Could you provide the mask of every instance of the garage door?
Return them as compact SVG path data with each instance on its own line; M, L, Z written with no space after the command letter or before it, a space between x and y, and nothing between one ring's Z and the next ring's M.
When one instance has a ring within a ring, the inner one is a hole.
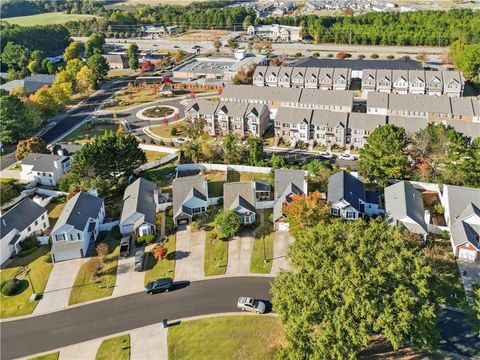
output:
M280 231L288 231L289 229L289 224L286 222L277 222L277 230Z
M189 223L188 219L179 219L178 221L177 219L177 224L180 225L187 225Z
M464 249L460 249L459 252L459 256L457 256L461 259L470 261L474 261L475 257L475 251Z
M70 250L65 250L54 252L55 263L56 262L68 260L79 258L81 257L81 254L80 249L68 249Z

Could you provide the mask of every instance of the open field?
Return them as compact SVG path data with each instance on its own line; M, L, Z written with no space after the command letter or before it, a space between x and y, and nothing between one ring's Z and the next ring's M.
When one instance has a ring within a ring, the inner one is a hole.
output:
M94 15L72 14L68 14L60 12L55 12L51 13L46 13L27 16L16 17L1 19L11 24L14 24L22 26L49 25L56 24L62 24L71 21L90 19L95 17Z
M230 31L220 30L192 30L175 37L175 40L184 41L212 41L220 37L230 34Z

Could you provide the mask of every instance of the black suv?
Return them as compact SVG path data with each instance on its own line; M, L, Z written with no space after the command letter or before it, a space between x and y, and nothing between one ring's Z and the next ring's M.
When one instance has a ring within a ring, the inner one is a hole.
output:
M152 294L160 292L167 292L172 289L173 289L174 285L173 280L172 278L162 278L151 282L147 284L145 288L145 292L148 294Z

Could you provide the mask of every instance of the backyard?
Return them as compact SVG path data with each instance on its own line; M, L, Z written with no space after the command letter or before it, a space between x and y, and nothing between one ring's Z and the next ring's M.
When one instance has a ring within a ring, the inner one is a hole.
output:
M108 360L112 359L119 360L126 360L130 359L130 335L126 335L120 336L104 340L101 344L97 352L96 356L96 360Z
M219 197L223 196L223 185L225 181L226 175L224 171L209 171L204 174L205 178L208 182L208 193L209 197Z
M215 216L218 212L220 208L211 206L209 209L209 215L206 221L202 226L202 229L206 231L205 244L205 253L204 270L205 276L223 275L226 271L228 259L228 241L219 234L215 228Z
M117 131L119 125L112 121L101 121L97 120L92 123L86 123L63 139L62 142L67 142L86 143L91 141L91 139L97 136L101 136L107 131Z
M229 170L228 173L227 177L227 181L232 182L245 182L255 180L263 180L268 181L269 177L269 173L259 173L243 172L233 171Z
M250 262L250 273L271 273L273 255L274 241L273 222L272 224L273 210L271 209L259 209L257 216L260 220L260 225L256 230L256 234ZM263 261L267 258L267 262Z
M163 191L170 190L171 192L171 185L172 181L175 177L176 171L176 164L171 162L166 164L143 172L141 176L146 179L154 182L160 185Z
M47 209L48 218L49 218L50 229L53 229L62 211L66 204L66 198L64 197L59 197L54 199L48 204L44 207Z
M147 162L152 162L156 160L159 160L164 157L170 154L166 153L149 150L143 150L147 158Z
M145 276L145 284L146 284L159 278L169 277L174 279L174 274L175 260L174 260L176 245L176 237L174 234L167 237L163 244L163 245L167 250L167 254L165 258L161 260L155 259L152 253L149 253L148 256L146 271Z
M220 360L229 359L244 359L267 360L273 359L276 351L286 343L281 326L280 319L276 317L239 315L240 316L219 317L181 322L179 325L170 328L168 332L168 356L170 360L216 359Z
M117 227L111 231L100 233L99 237L104 239L98 240L97 244L102 242L108 244L108 254L106 257L104 266L102 270L102 275L96 276L87 262L82 265L78 273L71 291L69 301L69 305L71 305L109 296L112 294L116 281L119 248L119 244L121 236ZM89 257L97 255L89 253Z
M11 178L0 178L0 192L1 190L0 204L4 205L8 203L14 199L21 194L22 188L18 180Z

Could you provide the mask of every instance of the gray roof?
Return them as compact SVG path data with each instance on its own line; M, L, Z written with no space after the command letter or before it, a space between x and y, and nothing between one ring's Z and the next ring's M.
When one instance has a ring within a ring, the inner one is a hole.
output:
M278 72L278 81L281 81L284 76L286 76L289 81L290 81L293 68L292 67L288 67L282 66Z
M251 181L247 182L230 182L224 183L223 189L224 199L224 209L234 210L239 206L255 214L256 209L255 204L255 194L253 184Z
M375 92L371 91L373 92L368 92L367 97L367 108L382 108L387 109L389 106L389 98L388 94L379 92Z
M305 79L305 75L306 75L307 68L301 67L294 67L291 75L292 81L296 79L295 78L299 76L300 77L302 78L302 83Z
M21 232L29 226L43 214L48 211L43 207L34 202L30 197L26 197L1 216L0 219L1 224L0 231L2 237L6 236L10 232L15 229L19 232Z
M55 162L59 161L59 160L63 161L69 157L52 154L29 153L22 161L22 165L33 165L32 171L43 172L54 172L56 168L55 167Z
M342 170L330 176L328 182L327 200L333 203L344 200L359 212L363 212L360 209L360 200L364 202L366 201L366 196L364 184L360 180L349 173Z
M219 103L218 101L212 101L204 99L200 99L198 100L193 100L187 103L187 105L185 109L186 112L193 111L194 111L200 114L205 114L210 115L214 114L216 110Z
M409 77L408 81L411 83L412 83L418 80L425 84L426 80L426 78L425 71L421 70L413 70L409 71Z
M353 106L354 91L346 90L329 90L313 89L304 88L302 91L299 102L303 104L322 105L350 106Z
M458 220L454 222L450 229L453 242L456 246L458 246L467 242L471 243L473 245L478 249L480 249L480 224L473 222L463 221L472 216L480 217L480 211L479 207L472 203L468 203L468 205L464 209L459 216Z
M76 230L83 231L90 218L96 219L103 204L103 199L99 197L89 194L88 192L80 191L67 202L61 214L52 231L54 233L65 224L73 226Z
M480 122L476 122L460 120L456 121L457 120L447 120L445 125L451 126L457 131L462 133L466 136L470 137L473 139L480 137Z
M259 116L265 112L266 111L268 111L268 107L266 105L262 104L248 104L245 114L245 115L249 115L251 113L255 115L255 116Z
M376 70L374 69L364 69L362 73L362 80L365 80L369 78L370 77L372 77L374 82L376 79Z
M182 212L189 213L189 209L183 206L184 202L185 202L192 197L196 197L202 200L207 201L208 197L207 189L206 189L204 176L199 174L200 175L189 176L177 178L173 181L173 213L174 218Z
M298 103L302 89L298 88L269 87L267 90L263 87L248 85L235 85L227 84L224 89L221 95L221 99L235 99L247 101L256 101L261 100L271 102L285 102Z
M247 109L248 104L243 103L231 102L227 102L223 101L219 103L217 108L215 112L217 114L221 111L230 117L242 118L244 116Z
M313 110L282 107L278 109L275 119L276 122L285 123L296 125L304 121L308 124L310 124L312 113Z
M392 60L370 60L362 59L364 60L348 59L321 59L310 57L300 59L290 66L319 67L342 68L348 68L353 70L376 69L386 69L421 70L422 67L421 63L409 58L404 58Z
M131 184L125 189L123 199L123 206L120 221L122 223L135 213L144 214L144 221L153 225L156 225L156 204L154 198L154 193L158 188L157 184L142 178L139 178Z
M309 79L312 75L315 77L316 81L318 81L320 68L311 67L307 67L306 69L305 76L305 81Z
M119 64L123 67L125 68L128 67L128 64L126 56L122 54L105 54L103 55L102 55L106 60L109 65L111 64L114 65Z
M480 189L450 185L444 185L444 193L446 192L448 195L448 208L449 220L450 224L454 224L455 220L459 219L462 212L469 203L473 203L477 208L480 208Z
M23 88L26 93L33 93L46 85L51 86L55 80L55 75L38 74L30 76L21 79L10 81L0 86L0 88L9 91L19 87Z
M451 107L451 112L453 115L457 115L474 116L474 110L473 105L472 98L468 97L452 97L451 99L450 97Z
M424 219L425 213L422 196L420 192L413 187L409 182L402 181L385 188L385 205L386 215L392 223L396 224L400 222L410 231L419 234L427 235L428 229Z
M379 126L386 124L387 117L384 115L379 115L363 113L350 113L348 119L348 127L352 129L361 129L367 131L372 131Z
M413 118L397 116L388 116L388 124L389 124L404 128L407 135L412 136L420 130L426 128L428 125L428 120L423 118Z
M451 112L450 98L446 96L418 95L412 94L389 94L389 108L392 110L404 111L419 112L430 112L447 114Z
M464 79L463 74L459 71L444 71L442 72L443 76L443 81L445 85L445 86L449 84L452 81L458 82L459 84L464 83Z
M264 78L266 74L267 68L267 66L257 66L255 69L253 76L253 80L254 79L259 75Z
M320 110L316 109L313 112L311 123L317 126L334 127L339 125L345 128L347 127L348 113L338 112L334 112L326 110Z
M308 189L307 190L306 174L304 170L280 169L275 169L275 191L274 214L274 220L277 220L282 217L283 204L290 201L290 195L295 194L299 195L307 193Z
M393 83L392 76L392 72L391 70L379 69L376 73L376 79L377 83L382 81L385 80L390 81L388 82Z
M392 81L395 82L401 79L402 79L406 82L408 87L409 75L409 71L405 70L393 70L392 73Z

